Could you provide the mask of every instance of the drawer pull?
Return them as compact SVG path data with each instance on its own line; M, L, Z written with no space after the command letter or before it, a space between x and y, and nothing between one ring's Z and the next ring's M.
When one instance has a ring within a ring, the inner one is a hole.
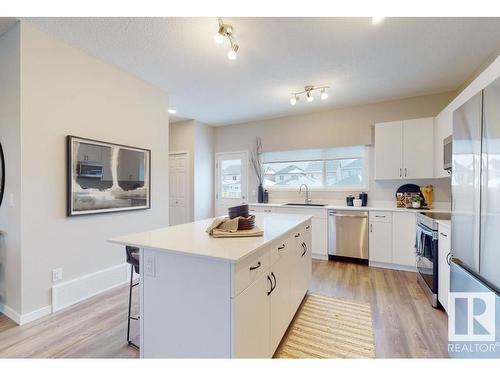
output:
M274 281L274 288L273 286L271 292L274 291L277 285L277 281L275 276L273 272L271 272L271 276L273 277Z
M281 250L285 248L285 244L283 244L283 245L278 247L278 250Z
M303 241L302 246L304 250L304 251L301 255L302 258L306 253L307 251L307 246Z
M441 235L445 237L448 237L447 234L446 234L442 232L440 232L440 236Z
M251 271L259 268L260 266L261 268L261 262L259 261L256 266L252 266L248 269Z
M376 218L386 218L386 216L380 215L375 215Z
M300 233L296 233L298 234L295 234L295 238L296 238L300 237Z
M271 288L267 293L268 296L272 293L273 289L273 284L271 279L269 275L267 275L267 278L270 283L271 287Z

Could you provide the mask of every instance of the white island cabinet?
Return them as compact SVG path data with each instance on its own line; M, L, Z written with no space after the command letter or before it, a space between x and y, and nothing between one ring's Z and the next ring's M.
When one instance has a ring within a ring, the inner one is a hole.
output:
M204 232L211 219L110 239L114 243L138 247L141 251L140 260L141 284L140 353L143 358L271 358L307 291L311 277L311 245L312 217L307 215L257 213L256 218L257 225L264 230L264 237L230 238L213 238Z

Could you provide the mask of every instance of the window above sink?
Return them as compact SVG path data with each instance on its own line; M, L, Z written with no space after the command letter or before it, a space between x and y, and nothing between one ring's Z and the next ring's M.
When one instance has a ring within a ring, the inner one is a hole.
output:
M306 184L312 190L328 190L343 191L368 190L368 147L363 145L359 146L296 150L269 152L263 153L264 187L269 190L297 190L301 184Z

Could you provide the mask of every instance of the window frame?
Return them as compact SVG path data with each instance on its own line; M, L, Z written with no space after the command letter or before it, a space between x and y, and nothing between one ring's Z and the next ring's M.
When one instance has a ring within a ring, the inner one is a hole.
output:
M359 145L364 147L363 155L362 159L364 160L363 169L363 184L359 186L357 185L346 185L318 186L308 185L309 191L340 192L369 192L370 170L370 145ZM264 183L263 188L269 191L297 191L298 186L287 186L265 185ZM343 160L348 158L330 158L328 159L318 159L290 161L281 161L278 163L293 163L307 161L305 162L336 160ZM323 163L323 169L322 173L323 177L323 182L326 182L326 163ZM262 166L263 170L265 164L272 164L273 162L268 163L263 163Z

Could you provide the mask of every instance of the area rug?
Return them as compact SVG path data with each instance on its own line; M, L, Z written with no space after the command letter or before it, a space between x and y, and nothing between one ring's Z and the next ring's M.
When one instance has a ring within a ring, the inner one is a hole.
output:
M303 303L275 354L275 358L375 358L375 347L372 323L371 309L370 304L310 294Z

